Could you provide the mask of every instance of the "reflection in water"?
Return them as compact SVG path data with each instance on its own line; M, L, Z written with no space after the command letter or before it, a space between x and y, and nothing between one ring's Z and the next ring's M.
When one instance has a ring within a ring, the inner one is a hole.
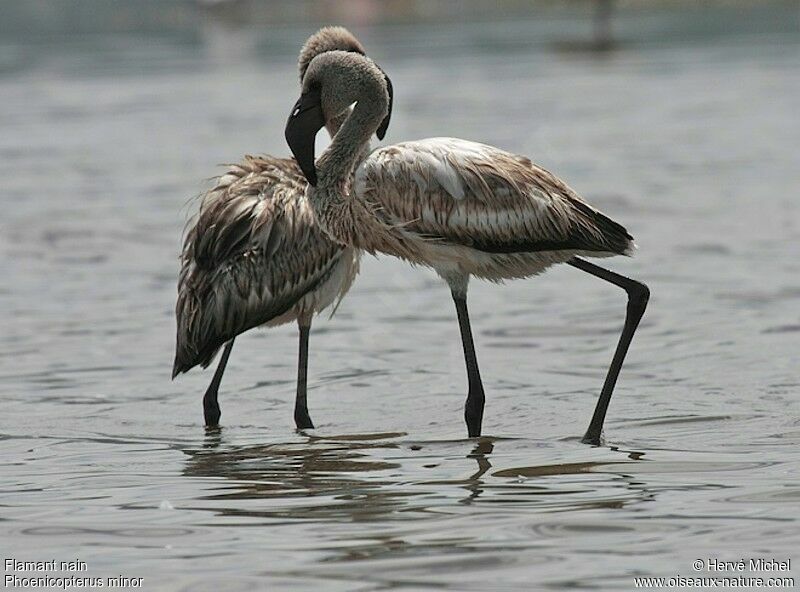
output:
M503 571L503 578L523 582L530 566L558 561L559 550L590 556L601 547L606 555L652 554L704 525L703 519L681 520L641 519L630 509L652 504L671 492L713 492L727 485L673 478L678 475L749 470L753 467L717 458L671 460L667 455L620 448L588 448L574 442L552 444L523 439L481 438L477 440L411 441L402 433L321 436L301 435L291 441L242 446L226 439L225 429L208 431L201 445L182 449L186 457L183 475L206 483L206 492L192 508L237 520L226 525L232 527L255 523L271 529L292 529L291 540L304 545L304 552L323 555L305 571L276 571L284 576L363 580L383 584L400 580L431 586L436 577L468 578L466 574L508 569L509 557L521 554L526 558L523 571Z
M427 482L429 491L393 481L392 470L401 468L404 458L399 456L396 463L374 458L388 456L385 452L406 449L410 454L423 448L419 445L404 445L396 440L405 435L400 433L383 433L319 437L311 434L299 442L246 446L226 445L223 428L207 428L201 449L182 449L189 458L182 474L191 477L221 477L238 484L204 498L210 500L254 500L266 498L296 500L268 510L258 509L225 508L221 513L238 516L320 518L348 517L354 520L373 518L410 508L410 498L436 494L436 485L460 486L469 491L469 495L460 501L468 505L482 494L482 477L492 466L488 459L494 449L494 439L481 438L465 457L477 462L477 469L466 478ZM296 497L308 502L298 502Z
M358 478L363 473L386 474L389 470L398 468L400 464L370 459L370 451L398 448L389 439L396 437L394 433L332 438L308 437L298 442L247 446L226 446L223 428L208 431L201 450L184 449L189 458L183 475L195 477L221 477L237 483L235 487L224 487L224 492L207 495L206 500L255 500L264 499L281 500L267 509L226 508L222 514L241 516L314 518L322 516L330 518L346 516L356 520L400 509L404 493L384 488L389 482L381 478L369 480Z
M460 501L463 503L468 504L477 499L484 490L480 487L483 483L481 478L492 466L487 457L492 453L494 446L492 439L488 438L481 438L477 445L466 457L475 459L478 464L478 470L469 477L465 486L471 493L468 497Z
M654 494L641 480L640 471L632 470L632 461L640 461L645 453L610 449L632 460L578 462L502 468L490 474L499 439L485 437L476 441L456 441L406 442L402 433L383 433L327 436L303 435L297 441L243 446L226 443L224 428L207 429L202 447L182 449L188 457L183 473L186 477L223 478L229 483L216 487L201 498L210 501L270 501L268 508L259 503L228 504L207 508L223 515L271 518L375 520L389 517L393 520L410 519L420 512L441 511L442 499L465 505L508 503L530 504L533 508L584 509L588 507L621 507L627 503L651 500ZM611 493L587 486L582 476L599 472L613 473ZM506 440L507 453L497 459L506 464L521 453L514 449L524 441ZM432 479L427 475L432 469L438 476ZM458 495L458 490L467 490L467 496ZM437 463L427 462L433 456Z

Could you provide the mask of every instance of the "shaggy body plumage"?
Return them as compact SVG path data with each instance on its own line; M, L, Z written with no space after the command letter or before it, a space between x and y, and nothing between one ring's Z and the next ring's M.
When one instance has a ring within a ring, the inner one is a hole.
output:
M247 330L262 325L270 327L298 320L307 326L313 314L326 308L348 291L358 271L359 255L357 250L331 241L317 226L307 201L302 197L307 182L293 159L247 156L241 163L231 166L204 197L197 217L187 233L182 259L177 308L178 327L174 375L196 366L208 366L222 345Z
M480 436L485 398L466 305L467 288L470 275L494 281L532 276L557 263L565 263L624 288L629 296L626 324L584 441L599 444L603 421L621 365L650 294L646 286L585 261L578 256L604 257L631 253L635 244L626 229L585 202L562 181L527 158L486 145L452 138L436 138L384 147L360 161L355 156L385 114L390 100L378 68L366 57L331 51L312 60L303 85L303 95L287 123L286 136L304 174L312 181L306 193L321 227L337 242L371 252L385 253L432 268L449 283L457 311L469 382L465 413L469 436ZM313 162L313 136L319 128L314 121L341 112L352 103L357 103L326 151Z

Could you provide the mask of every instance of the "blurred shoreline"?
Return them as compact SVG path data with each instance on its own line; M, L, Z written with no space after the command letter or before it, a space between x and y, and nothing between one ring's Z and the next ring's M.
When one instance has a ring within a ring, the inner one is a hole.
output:
M171 46L170 60L202 55L209 61L229 67L254 59L284 61L295 56L299 42L323 24L339 24L351 28L367 45L378 60L420 59L463 52L468 47L479 46L489 53L546 49L564 53L602 56L620 49L673 48L677 44L687 49L711 45L748 47L755 41L793 48L800 39L800 0L714 0L703 2L684 0L500 0L495 2L443 0L432 2L417 0L341 0L337 1L283 0L36 0L2 3L3 17L0 21L0 76L34 71L33 64L55 63L48 75L69 74L77 69L111 73L118 71L117 62L137 47L136 67L151 70L165 67L163 54L144 56L141 52L159 45ZM80 58L71 66L70 57Z
M505 0L441 0L433 2L413 0L145 0L108 2L104 0L33 0L29 2L2 2L3 17L0 21L0 36L13 37L34 33L59 35L124 32L187 32L201 28L209 22L233 28L334 23L352 26L498 21L518 19L579 20L591 28L592 21L605 18L622 19L652 14L689 11L706 24L733 14L740 28L743 21L755 29L776 27L796 31L800 28L800 3L796 0L707 0L700 2L689 0ZM743 13L753 18L742 19Z

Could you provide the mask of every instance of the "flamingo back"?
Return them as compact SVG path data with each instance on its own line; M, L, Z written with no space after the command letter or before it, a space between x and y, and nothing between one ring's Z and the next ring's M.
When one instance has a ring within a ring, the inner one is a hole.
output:
M356 171L354 192L365 202L372 204L385 223L398 229L408 239L418 241L418 262L438 267L457 264L463 272L494 280L532 275L552 264L565 261L576 255L605 256L630 253L635 246L625 228L588 204L565 183L527 158L479 143L451 138L432 138L384 147L373 152Z

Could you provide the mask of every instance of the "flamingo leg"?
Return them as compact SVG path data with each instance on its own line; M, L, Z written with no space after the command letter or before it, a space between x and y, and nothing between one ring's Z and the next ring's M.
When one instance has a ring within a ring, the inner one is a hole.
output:
M628 295L628 302L624 327L604 383L591 422L582 440L586 444L599 445L604 420L617 379L634 334L645 311L650 293L648 287L644 284L618 274L579 258L574 258L568 262L572 266L611 283L624 289Z
M203 402L205 425L208 427L214 427L218 426L221 412L218 402L218 391L234 342L234 338L226 343L220 360L211 382L204 395Z
M297 429L313 429L314 426L309 414L307 404L307 383L308 349L311 319L309 318L298 322L300 336L299 341L298 372L294 417Z
M485 398L484 392L479 370L469 318L465 294L452 291L452 295L456 308L468 376L469 390L465 405L465 420L467 425L469 437L477 437L481 435L481 429Z

